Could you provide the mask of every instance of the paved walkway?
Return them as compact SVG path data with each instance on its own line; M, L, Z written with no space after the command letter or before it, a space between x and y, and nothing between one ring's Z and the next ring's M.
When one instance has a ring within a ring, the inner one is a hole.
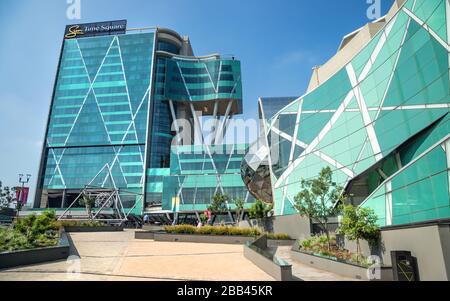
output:
M134 240L134 231L129 230L123 232L103 233L73 233L69 235L75 247L71 249L72 260L30 266L0 271L0 281L15 280L31 281L35 280L46 281L76 280L89 281L120 281L124 280L141 281L164 280L172 281L183 280L238 281L273 281L274 279L261 270L243 256L243 245L230 245L160 242L148 240ZM293 273L299 280L310 281L354 281L354 280L316 269L292 260L290 256L290 247L279 247L276 255L293 264ZM81 273L67 273L72 270L79 271Z
M135 281L170 280L253 281L273 281L273 279L249 261L243 255L243 245L227 245L157 242L146 240L134 240L134 230L115 233L72 233L70 236L76 248L70 251L75 256L79 256L82 260L63 261L0 271L0 281L11 280L39 280L43 281L80 280L86 281L131 280ZM68 269L82 272L77 274L67 273Z
M279 247L277 251L276 256L282 258L290 264L292 265L293 276L302 281L358 281L355 279L349 278L332 273L314 268L303 264L299 262L292 259L290 251L291 247Z

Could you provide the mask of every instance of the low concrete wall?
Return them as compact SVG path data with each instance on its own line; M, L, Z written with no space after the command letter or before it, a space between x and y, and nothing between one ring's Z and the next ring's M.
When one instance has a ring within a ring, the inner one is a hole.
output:
M181 242L196 243L219 244L239 244L241 245L247 242L252 242L256 239L251 237L231 236L224 236L202 235L192 235L174 234L158 233L154 233L154 241L171 242Z
M450 281L450 223L430 222L432 223L387 227L382 229L381 236L378 248L372 249L366 241L361 241L362 254L365 256L375 255L380 257L385 266L392 266L391 251L407 251L411 252L413 256L417 258L419 274L422 281ZM356 243L346 240L345 248L356 254Z
M136 231L135 234L135 239L142 240L154 240L155 238L155 232L147 231Z
M413 256L417 258L419 274L422 281L450 281L450 225L441 225L437 224L428 226L419 226L408 228L395 227L383 230L381 242L382 246L382 256L383 262L387 265L391 265L391 251L410 251Z
M311 225L310 220L299 215L290 215L284 216L274 217L273 228L275 233L285 233L289 235L292 239L309 238L311 235Z
M333 260L312 255L294 249L290 251L293 259L303 264L322 270L330 272L347 277L355 279L367 281L371 281L368 276L368 269L363 267ZM381 267L381 279L377 279L375 280L388 281L393 281L393 273L391 267Z
M102 227L91 227L73 226L67 226L69 227L65 227L65 231L69 233L72 232L74 233L79 232L93 233L98 232L120 232L125 231L123 227L108 226Z
M275 253L273 248L268 247L268 242L266 236L262 236L253 243L247 243L244 247L244 256L262 270L271 276L278 281L293 281L292 272L292 266L283 260L275 257L272 253Z
M143 231L135 231L135 239L143 239L168 242L183 242L196 243L219 244L245 244L248 242L253 242L257 239L253 237L233 236L205 235L198 235L176 234L163 233L159 232ZM292 246L295 242L294 240L268 240L268 246L271 247L288 246Z
M70 244L66 233L63 231L58 245L53 247L42 248L29 250L25 250L5 253L0 253L0 269L3 269L29 265L42 263L61 260L65 260L69 257L70 253Z

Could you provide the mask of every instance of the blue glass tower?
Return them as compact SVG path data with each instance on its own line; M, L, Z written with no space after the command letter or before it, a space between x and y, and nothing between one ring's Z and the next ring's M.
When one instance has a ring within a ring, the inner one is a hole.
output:
M91 24L71 25L66 28L49 115L39 174L39 178L34 207L60 209L67 208L87 185L104 189L116 188L122 192L124 206L138 216L151 208L163 206L163 194L170 198L176 197L165 191L164 183L171 183L166 178L176 176L176 166L170 162L177 157L172 151L172 142L179 129L173 126L176 119L187 119L193 126L197 121L198 113L220 120L221 116L225 119L242 112L242 91L240 62L233 58L223 59L218 55L195 57L188 37L183 37L171 30L159 28L126 29L126 20ZM245 197L246 190L242 181L236 184ZM196 201L185 200L191 205ZM193 139L187 144L195 144Z

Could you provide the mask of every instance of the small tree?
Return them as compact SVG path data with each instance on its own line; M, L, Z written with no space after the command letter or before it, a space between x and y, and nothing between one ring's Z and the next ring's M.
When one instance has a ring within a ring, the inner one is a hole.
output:
M273 205L269 205L260 200L256 200L256 201L252 206L249 211L249 215L251 219L258 219L256 220L264 219L270 217L271 213L273 210Z
M88 195L84 194L79 201L80 205L85 206L88 213L89 219L93 219L92 209L95 205L96 199Z
M0 208L8 208L10 204L16 201L15 189L13 188L7 187L3 187L3 184L0 180Z
M271 227L268 223L268 218L271 217L273 209L273 205L271 205L267 204L260 200L256 200L256 201L250 209L249 211L249 215L251 219L253 219L257 220L257 224L260 229L265 232L271 231Z
M242 219L245 211L245 200L241 198L236 198L234 202L236 209L236 225L238 225Z
M379 238L380 234L380 229L377 223L378 217L372 209L368 208L356 207L352 205L346 205L342 207L342 212L343 216L342 218L341 225L338 231L339 233L344 235L351 241L356 241L357 245L357 261L359 264L360 255L361 253L360 240L364 240L368 241L371 245L375 244Z
M200 215L200 220L203 226L204 225L208 222L208 215L203 213L203 214Z
M331 250L330 235L328 227L329 218L336 215L338 211L337 203L344 200L346 198L343 194L343 188L332 181L332 170L328 166L321 171L318 178L310 180L302 180L301 185L301 190L295 198L295 208L300 214L300 215L308 218L320 224L327 237L328 249Z
M210 205L208 209L214 217L212 221L213 224L214 222L215 218L218 214L219 215L226 213L229 209L227 205L230 199L228 195L220 193L216 193L218 194L215 194Z

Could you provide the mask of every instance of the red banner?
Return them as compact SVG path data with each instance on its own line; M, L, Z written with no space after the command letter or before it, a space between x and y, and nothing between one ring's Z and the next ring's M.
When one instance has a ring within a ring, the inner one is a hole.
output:
M22 188L18 187L17 189L16 187L16 198L22 205L26 205L28 200L29 192L29 187L24 187L23 189L23 193L21 195L21 192Z

